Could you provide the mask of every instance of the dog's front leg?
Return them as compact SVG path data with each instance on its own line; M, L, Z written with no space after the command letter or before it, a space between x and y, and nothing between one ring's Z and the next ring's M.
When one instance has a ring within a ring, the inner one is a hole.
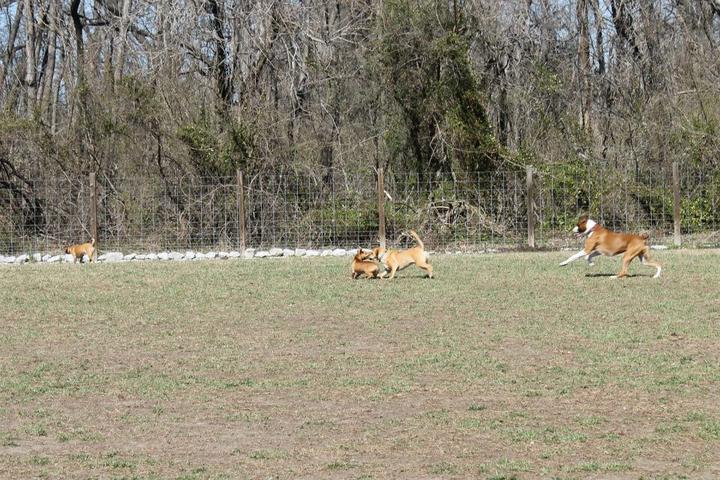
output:
M587 255L584 250L581 250L581 251L575 254L559 264L560 266L564 266L583 257Z

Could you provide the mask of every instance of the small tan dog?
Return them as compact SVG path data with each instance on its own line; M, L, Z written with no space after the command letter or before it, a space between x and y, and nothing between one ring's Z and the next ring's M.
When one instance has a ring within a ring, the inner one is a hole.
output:
M397 271L405 268L413 264L426 271L428 278L433 278L433 269L428 261L427 254L424 249L424 244L415 231L411 230L408 233L417 241L417 246L404 250L387 250L382 247L373 248L372 259L378 259L385 267L385 271L379 276L383 279L389 271L390 274L389 279L393 279Z
M369 252L365 252L362 248L358 248L358 251L354 257L351 266L351 278L356 279L363 275L365 275L367 279L373 278L377 278L380 270L379 264L368 260L373 255Z
M86 255L88 256L88 261L93 263L95 252L95 239L93 237L90 242L81 244L72 245L65 248L65 254L69 254L73 256L73 263L76 263L79 259L82 263L83 256Z
M589 265L593 266L593 258L599 255L614 256L623 253L623 261L621 271L613 278L623 278L627 276L629 264L634 258L638 257L643 265L657 268L654 278L660 277L661 271L661 265L650 260L649 253L650 248L647 244L648 234L639 235L623 233L617 233L603 227L592 220L586 215L582 215L579 219L577 224L573 230L578 236L587 236L582 250L561 263L560 266L564 266L580 258L585 257Z

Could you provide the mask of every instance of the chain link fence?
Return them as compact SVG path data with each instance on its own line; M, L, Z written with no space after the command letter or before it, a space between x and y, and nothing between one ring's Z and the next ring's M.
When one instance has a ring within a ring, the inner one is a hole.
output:
M650 233L653 243L673 244L680 232L685 243L698 246L720 245L720 174L684 169L653 170L633 170L611 169L591 172L585 166L574 169L566 166L553 169L458 173L451 175L376 173L351 174L338 170L316 175L297 173L205 178L194 177L168 178L152 183L146 178L97 178L94 190L90 179L61 177L15 184L0 181L0 253L56 252L68 244L88 241L95 231L101 249L140 252L170 250L235 250L247 247L350 248L377 245L383 235L389 245L403 245L410 241L403 233L410 229L417 230L430 250L445 251L536 247L555 248L579 245L569 233L579 213L587 212L601 224L613 230Z

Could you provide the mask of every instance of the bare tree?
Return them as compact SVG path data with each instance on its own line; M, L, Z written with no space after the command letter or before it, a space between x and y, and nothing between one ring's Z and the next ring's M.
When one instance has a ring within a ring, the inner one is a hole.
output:
M121 82L125 63L126 47L128 40L128 31L130 23L130 18L131 0L122 0L122 9L117 38L117 44L115 50L117 52L114 61L113 84L116 85Z
M590 52L588 0L577 0L576 10L578 25L578 61L579 67L578 72L579 90L581 98L580 103L580 124L583 129L589 132L592 130L591 120L593 99L591 78L592 72L590 58Z
M148 183L163 182L169 192L174 175L223 177L241 168L249 172L302 170L328 183L334 170L363 171L377 167L450 177L464 169L520 168L526 164L557 163L588 166L596 162L635 170L677 157L695 165L714 165L719 155L716 120L720 114L718 63L720 40L720 3L716 0L475 0L439 2L434 0L289 1L271 0L8 0L0 3L0 108L7 121L0 130L0 154L12 159L16 172L28 175L84 175L90 167L106 180L143 173Z
M47 45L45 51L45 57L42 74L43 82L38 93L38 99L41 105L41 111L43 115L49 116L51 102L54 95L53 85L54 85L57 52L58 32L58 0L49 0L49 8L46 16L47 20L46 24L47 30Z
M28 111L34 111L36 95L36 84L35 37L35 25L33 0L24 0L25 30L26 35L25 42L25 58L26 62L25 73L25 82Z
M21 20L23 18L24 1L15 3L16 11L9 29L7 37L7 44L3 53L3 59L0 71L0 90L5 91L5 81L8 72L12 66L15 55L16 46L15 45ZM11 3L8 7L13 4Z

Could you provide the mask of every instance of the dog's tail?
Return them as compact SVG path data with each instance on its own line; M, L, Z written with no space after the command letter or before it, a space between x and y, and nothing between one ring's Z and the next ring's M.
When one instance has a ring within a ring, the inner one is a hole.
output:
M414 230L409 230L409 233L414 239L421 248L424 249L424 245L422 241L418 235Z

